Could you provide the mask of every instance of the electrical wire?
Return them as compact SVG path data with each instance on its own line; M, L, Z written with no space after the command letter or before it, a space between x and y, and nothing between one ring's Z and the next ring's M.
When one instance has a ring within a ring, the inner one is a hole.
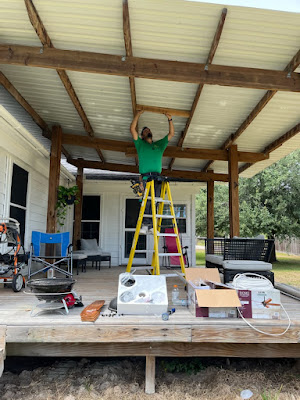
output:
M265 291L274 289L273 284L265 277L258 274L252 273L246 273L242 274L238 274L233 278L232 286L237 290L265 290ZM240 316L247 325L256 331L263 334L271 336L281 336L285 334L289 329L291 325L291 320L285 308L280 304L282 308L288 319L288 326L283 332L279 333L271 333L263 331L257 328L244 318L239 308L237 308L238 312Z

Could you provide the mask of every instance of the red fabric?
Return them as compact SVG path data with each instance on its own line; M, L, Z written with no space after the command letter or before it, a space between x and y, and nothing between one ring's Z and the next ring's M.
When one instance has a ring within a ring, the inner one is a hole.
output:
M176 242L176 237L165 237L165 244L167 248L166 251L168 253L179 253ZM180 265L180 257L178 256L170 256L170 265ZM165 233L174 233L174 229L172 228L166 228L165 231ZM186 266L187 262L187 261L185 256L183 256L184 262Z

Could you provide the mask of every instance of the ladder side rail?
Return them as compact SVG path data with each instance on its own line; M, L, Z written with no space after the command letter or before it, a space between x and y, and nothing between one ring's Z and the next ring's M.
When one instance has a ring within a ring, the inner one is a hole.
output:
M126 272L130 272L131 270L133 260L135 253L136 248L143 219L143 216L145 211L147 200L150 190L150 183L152 182L147 182L142 202L140 209L139 215L133 240L129 258L126 270Z
M165 182L162 182L160 197L164 200L165 199L166 191L166 187ZM160 202L158 208L158 215L162 215L163 214L164 202ZM157 221L157 228L158 226L157 232L160 233L161 231L161 229L162 217L158 217L160 218ZM151 265L153 266L155 261L155 252L153 249L153 253ZM158 240L158 246L159 244L159 238ZM152 272L153 274L154 272L154 268Z
M153 267L152 274L159 275L160 273L159 261L158 250L158 246L157 225L156 210L155 197L154 180L153 180L149 183L151 183L151 202L152 212L153 228L154 248L154 262Z
M178 252L179 254L180 252L180 260L181 270L185 277L185 268L181 245L180 241L178 228L175 214L172 196L171 194L170 185L168 181L167 183L167 190L168 198L171 202L170 206L171 214L173 217L174 227L174 231L176 235L176 241Z

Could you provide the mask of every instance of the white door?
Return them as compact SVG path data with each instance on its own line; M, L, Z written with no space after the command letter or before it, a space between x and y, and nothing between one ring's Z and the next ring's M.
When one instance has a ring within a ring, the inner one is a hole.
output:
M132 242L134 235L139 214L140 207L140 203L139 199L135 198L126 198L125 201L124 216L123 220L124 226L121 249L122 253L121 259L123 264L127 264L129 258ZM147 235L140 235L136 248L137 250L145 252L139 253L135 253L135 256L133 260L133 265L146 265L147 255L146 251L147 249Z

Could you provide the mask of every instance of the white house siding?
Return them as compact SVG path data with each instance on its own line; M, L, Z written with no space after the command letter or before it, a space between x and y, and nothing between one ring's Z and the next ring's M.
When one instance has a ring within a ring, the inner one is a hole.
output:
M83 195L100 195L101 199L100 232L100 239L99 243L103 250L110 252L112 257L112 265L122 265L122 255L124 251L124 237L125 199L134 197L129 181L110 181L84 180L83 191ZM195 250L195 195L199 189L199 183L177 183L171 183L171 190L174 203L183 203L187 205L187 233L182 235L183 246L188 246L190 265L196 265ZM148 239L148 249L153 248L153 240L149 234ZM149 256L148 262L151 261Z
M31 231L36 230L45 232L46 228L47 215L48 193L49 159L48 151L38 146L39 150L35 148L36 143L29 140L28 132L19 124L15 126L13 117L9 117L9 122L2 114L0 117L0 155L2 162L0 170L0 215L9 216L10 194L13 164L16 164L28 172L27 202L25 236L25 249L29 251L31 240ZM64 230L69 230L72 226L72 218L70 218L71 211L67 217L67 223ZM62 175L61 183L66 184L67 180Z

